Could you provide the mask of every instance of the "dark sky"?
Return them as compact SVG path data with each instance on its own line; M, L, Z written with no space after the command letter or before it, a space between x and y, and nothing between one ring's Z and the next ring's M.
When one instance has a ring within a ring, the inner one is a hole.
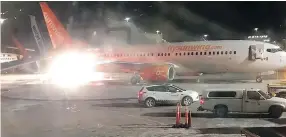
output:
M173 31L170 27L170 23L174 28L183 32L187 35L197 35L208 34L215 39L221 39L226 38L223 36L237 35L233 33L237 33L240 35L249 35L255 26L261 30L270 30L278 32L285 26L286 12L286 2L262 2L257 1L253 2L149 2L146 1L142 2L79 2L78 9L71 9L71 2L48 2L49 5L61 21L65 23L72 13L75 17L76 21L84 26L95 26L94 22L100 22L101 18L98 15L99 9L103 7L109 11L117 13L117 18L123 18L127 16L131 17L133 22L142 28L147 31L153 32L157 29L162 30L169 39L169 41L179 41L181 37L180 35L177 39L172 33ZM33 42L32 33L30 29L29 19L27 15L31 14L35 15L42 31L46 31L39 5L37 2L1 2L1 12L3 13L7 11L9 12L1 16L10 19L9 25L4 28L2 27L1 33L2 43L4 37L4 43L9 43L7 38L2 35L8 35L12 28L18 28L20 37L25 40L29 39ZM20 13L19 9L23 9ZM16 15L17 19L13 19ZM24 38L25 36L30 38Z

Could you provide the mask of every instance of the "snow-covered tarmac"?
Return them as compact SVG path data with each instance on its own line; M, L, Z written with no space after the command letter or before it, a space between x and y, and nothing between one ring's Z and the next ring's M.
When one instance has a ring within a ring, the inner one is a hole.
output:
M43 85L36 81L27 80L29 81L23 81L19 84L8 84L2 83L1 95L2 107L2 124L2 136L9 137L53 137L57 136L64 137L99 137L103 136L144 137L164 136L169 137L182 136L192 136L196 137L209 136L240 136L240 128L247 127L260 127L281 126L286 125L286 113L278 120L270 119L262 115L241 115L235 114L231 115L227 118L215 118L211 113L201 112L197 112L196 109L199 105L198 101L190 106L192 113L192 128L188 129L174 129L170 128L175 122L175 110L176 106L160 106L153 108L145 108L137 104L137 93L140 89L142 85L133 86L126 84L103 84L86 87L76 91L61 90L50 85ZM183 88L196 90L200 93L204 88L216 88L220 87L229 88L260 88L266 91L266 84L272 81L265 81L262 83L256 83L252 81L209 81L205 80L204 83L195 83L191 82L183 83L175 82L175 84Z

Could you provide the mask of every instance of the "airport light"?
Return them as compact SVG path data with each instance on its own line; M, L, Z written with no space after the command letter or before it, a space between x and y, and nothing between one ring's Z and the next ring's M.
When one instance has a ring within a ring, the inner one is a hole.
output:
M127 16L124 20L128 22L129 22L130 18L128 17Z
M258 29L258 28L254 28L254 29L257 33Z
M97 35L97 32L95 30L93 33L93 36Z
M208 37L207 33L206 35L205 33L204 37Z
M3 24L6 19L1 18L0 20L1 26Z
M158 35L160 31L158 30L156 32Z

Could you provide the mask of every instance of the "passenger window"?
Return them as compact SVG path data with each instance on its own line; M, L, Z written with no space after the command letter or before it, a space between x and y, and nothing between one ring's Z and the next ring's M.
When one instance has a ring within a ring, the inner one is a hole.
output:
M223 55L223 51L221 51L222 56Z
M186 55L184 51L183 55L185 56Z
M188 52L188 55L190 55L190 52Z
M217 51L217 55L219 55L219 51Z
M254 91L247 91L247 95L248 99L255 100L260 99L261 96L258 92Z
M232 51L229 51L229 54L232 54Z
M181 56L181 53L178 54Z
M147 87L146 89L149 91L154 91L154 87Z
M167 53L165 53L165 56L167 56Z
M176 88L169 86L168 87L168 92L176 92L178 90Z
M208 52L204 52L204 55L208 54L206 53Z
M228 54L227 50L226 52L225 50L225 54Z
M158 56L160 56L160 53L158 53Z
M212 52L209 52L209 54L210 56Z
M200 52L200 55L202 55L202 52Z
M166 87L164 86L156 86L155 88L154 86L154 91L162 92L166 92Z
M175 53L176 57L178 54L179 53Z
M196 52L196 55L198 55L198 52Z
M161 53L161 56L164 56L164 53Z
M168 53L168 56L170 56L170 53Z
M213 52L213 55L215 55L215 52Z
M236 92L232 91L220 91L222 92L218 91L219 92L215 91L213 92L209 92L208 97L235 97L236 96Z
M192 55L194 55L192 51L191 54Z
M234 54L236 54L236 51L234 51Z

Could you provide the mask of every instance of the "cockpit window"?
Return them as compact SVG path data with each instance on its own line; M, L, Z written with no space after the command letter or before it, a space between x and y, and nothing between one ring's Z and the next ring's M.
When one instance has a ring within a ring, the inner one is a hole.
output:
M284 51L280 48L273 48L265 50L268 52L275 53L280 51Z

